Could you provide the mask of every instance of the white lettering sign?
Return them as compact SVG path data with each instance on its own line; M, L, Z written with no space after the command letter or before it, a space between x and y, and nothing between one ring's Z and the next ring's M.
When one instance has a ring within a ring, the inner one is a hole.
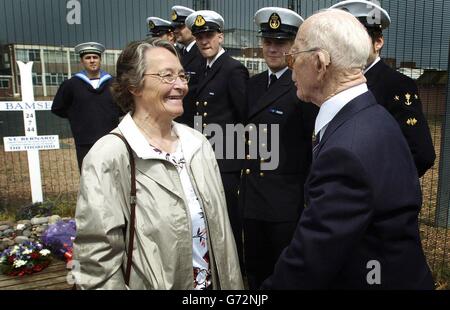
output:
M41 150L60 149L59 140L59 135L49 135L47 136L27 136L5 137L3 138L4 142L4 147L6 152L20 151Z
M51 110L52 102L53 101L36 101L32 102L14 101L9 102L7 101L2 101L4 102L0 102L0 111L14 111L33 110L37 110L42 111Z

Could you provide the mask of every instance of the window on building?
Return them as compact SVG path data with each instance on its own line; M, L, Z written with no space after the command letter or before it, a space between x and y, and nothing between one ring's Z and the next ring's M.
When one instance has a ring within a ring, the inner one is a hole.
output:
M47 51L44 51L44 61L48 63L55 63L59 64L66 63L66 56L65 52L52 50L54 51L45 50Z
M40 61L40 51L37 49L17 49L16 52L16 59L24 62L35 61Z
M32 77L33 85L36 86L41 86L42 84L42 76L40 73L39 75L35 73L32 73Z
M8 89L10 88L9 84L10 86L10 80L6 78L0 78L0 89Z
M246 63L246 65L249 71L250 70L259 70L259 62L257 61L248 60Z
M63 81L67 79L67 77L65 74L59 73L46 73L45 77L46 85L49 86L59 86Z
M32 50L28 50L29 60L30 61L39 61L41 60L40 55L40 51L37 49L30 49Z
M77 64L81 61L80 60L79 54L77 54L74 52L70 52L70 62L73 64Z
M102 58L102 63L106 65L115 65L115 55L111 53L105 53Z

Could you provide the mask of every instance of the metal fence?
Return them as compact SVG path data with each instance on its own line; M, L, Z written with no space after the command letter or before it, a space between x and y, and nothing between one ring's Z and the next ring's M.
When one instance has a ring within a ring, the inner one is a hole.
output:
M15 60L34 61L33 73L34 91L36 99L51 101L60 83L80 68L72 47L81 42L90 41L102 42L108 49L102 61L105 69L114 74L114 66L121 49L130 41L145 38L147 32L146 17L155 15L169 20L171 5L183 5L197 9L210 9L221 13L225 19L225 48L248 67L252 74L265 70L265 65L258 52L260 45L256 26L253 22L253 15L260 7L277 6L293 9L305 18L316 11L331 6L338 0L177 0L0 0L0 101L20 101L20 78ZM385 47L381 55L389 64L416 81L429 123L437 156L435 166L422 178L423 206L420 216L420 230L428 261L440 288L450 287L450 236L449 232L450 184L450 87L448 79L450 53L449 49L450 27L450 1L442 0L429 1L421 0L379 1L391 15L392 23L389 29L385 31ZM73 142L68 124L65 120L55 117L48 111L38 111L36 115L38 135L60 135L60 150L39 151L44 198L59 204L69 205L73 208L79 185L79 176ZM4 152L3 137L24 135L23 113L19 111L0 111L0 214L12 214L16 207L31 202L28 160L26 152Z

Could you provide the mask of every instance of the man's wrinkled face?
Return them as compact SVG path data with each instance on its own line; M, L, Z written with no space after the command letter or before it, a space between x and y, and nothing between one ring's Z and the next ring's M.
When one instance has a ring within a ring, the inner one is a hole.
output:
M317 73L314 69L313 58L313 52L303 52L293 55L294 61L292 67L292 78L297 88L297 97L306 102L310 102L312 97L318 86ZM302 51L307 51L306 36L307 31L309 30L308 23L304 23L300 28L294 43L289 53L294 53Z

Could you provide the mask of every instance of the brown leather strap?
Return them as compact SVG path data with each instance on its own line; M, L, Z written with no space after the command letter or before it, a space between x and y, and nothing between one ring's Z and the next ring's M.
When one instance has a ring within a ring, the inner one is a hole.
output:
M120 138L125 144L128 151L130 160L131 176L130 204L130 215L129 236L129 240L127 250L128 248L127 255L127 263L125 272L124 277L125 275L125 282L127 286L129 285L131 269L133 248L135 232L135 223L136 191L135 162L132 150L126 139L121 134L115 133L109 133L116 136Z

